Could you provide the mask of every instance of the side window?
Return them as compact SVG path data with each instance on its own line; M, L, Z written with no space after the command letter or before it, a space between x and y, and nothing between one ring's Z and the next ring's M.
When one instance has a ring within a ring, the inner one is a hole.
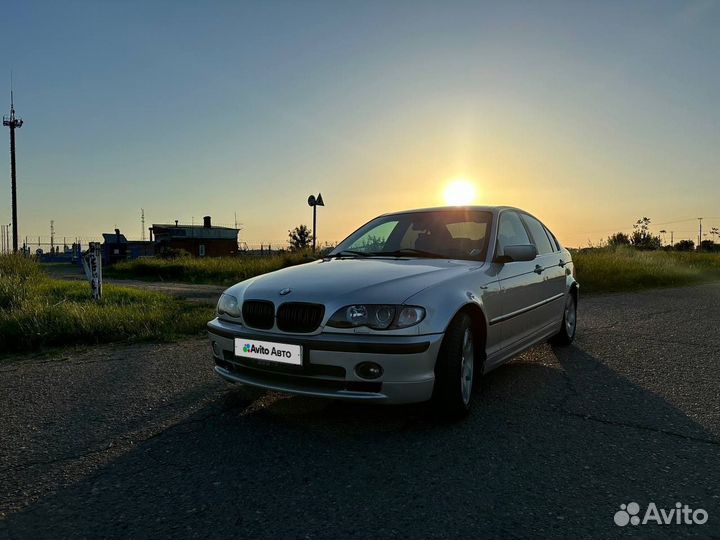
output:
M506 211L501 214L499 223L498 234L498 243L501 248L510 245L526 245L531 243L524 226L520 218L517 213L510 211Z
M560 245L557 239L553 233L546 227L545 226L545 230L553 245L555 251L560 251Z
M383 250L390 235L398 224L398 221L387 221L375 227L368 231L355 241L348 249L371 252Z
M532 217L526 214L522 216L530 232L539 255L551 253L554 251L544 227L539 221Z

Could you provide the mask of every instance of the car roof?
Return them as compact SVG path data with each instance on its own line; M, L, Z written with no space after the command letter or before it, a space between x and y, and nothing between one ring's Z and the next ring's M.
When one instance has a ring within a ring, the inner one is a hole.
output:
M513 210L526 213L526 211L512 206L499 205L497 206L445 206L411 209L385 213L381 216L421 212L446 211L449 210L460 211L464 210L469 211L483 211L490 212L494 214L504 210Z

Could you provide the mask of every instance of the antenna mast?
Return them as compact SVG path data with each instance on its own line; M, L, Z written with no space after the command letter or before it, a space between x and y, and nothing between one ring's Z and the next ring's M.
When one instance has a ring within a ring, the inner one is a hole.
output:
M12 219L12 234L13 232L12 247L14 253L18 251L17 194L16 165L15 130L23 125L23 120L15 116L14 103L14 94L12 80L12 71L11 74L11 107L9 116L3 115L3 126L8 127L10 131L11 163L11 175Z

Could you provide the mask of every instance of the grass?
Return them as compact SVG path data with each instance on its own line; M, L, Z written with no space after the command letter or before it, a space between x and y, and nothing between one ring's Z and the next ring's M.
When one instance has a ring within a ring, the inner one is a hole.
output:
M245 256L210 258L194 258L188 257L172 259L146 258L118 263L104 271L104 276L122 279L138 279L145 280L228 285L262 274L290 266L308 262L313 259L306 253L285 253L266 257Z
M696 284L720 279L720 253L664 251L642 251L627 247L617 248L597 248L575 251L572 256L576 269L576 276L581 286L581 293L621 292L625 291Z
M45 346L103 343L130 340L168 340L182 335L199 334L213 314L211 307L180 300L163 294L126 287L104 285L102 301L96 302L91 299L89 287L85 282L71 282L49 278L34 261L16 255L0 256L0 354L20 350L35 350Z

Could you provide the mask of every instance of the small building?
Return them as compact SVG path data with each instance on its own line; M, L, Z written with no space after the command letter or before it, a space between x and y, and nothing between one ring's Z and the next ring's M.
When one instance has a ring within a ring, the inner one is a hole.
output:
M212 257L234 255L238 253L238 228L212 226L211 216L204 216L202 225L195 225L179 224L176 220L175 224L155 224L150 228L151 240L153 240L155 254L160 255L177 250L184 250L193 256L204 257Z
M111 265L124 260L128 259L128 242L125 236L121 234L119 229L115 229L115 233L103 233L102 254L103 265Z
M127 253L129 259L135 259L145 257L150 257L155 255L153 242L140 240L128 240L127 245Z

